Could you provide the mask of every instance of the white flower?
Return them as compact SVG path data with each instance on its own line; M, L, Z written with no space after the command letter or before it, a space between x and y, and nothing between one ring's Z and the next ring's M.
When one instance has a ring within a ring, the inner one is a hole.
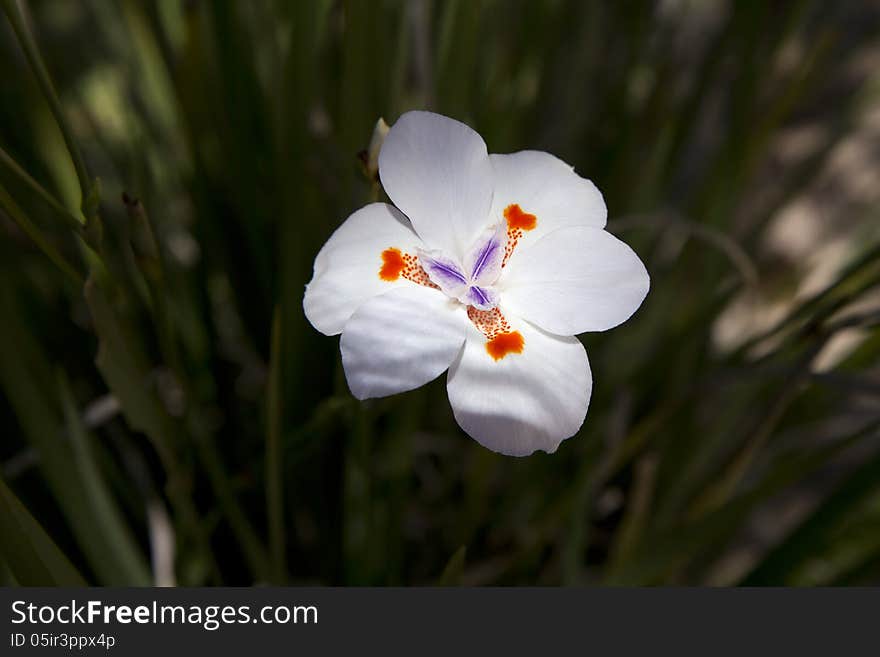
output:
M561 441L576 433L584 421L593 384L587 354L575 334L609 329L628 319L640 305L649 289L649 274L633 250L603 229L607 213L603 198L595 186L553 155L536 151L489 155L481 137L467 125L436 114L422 111L405 113L389 131L378 159L382 184L395 206L375 202L353 213L333 234L315 259L314 275L305 292L304 309L308 320L325 335L341 334L342 359L350 390L359 399L385 396L421 387L448 369L447 390L457 424L486 448L509 455L528 455L536 450L555 451Z

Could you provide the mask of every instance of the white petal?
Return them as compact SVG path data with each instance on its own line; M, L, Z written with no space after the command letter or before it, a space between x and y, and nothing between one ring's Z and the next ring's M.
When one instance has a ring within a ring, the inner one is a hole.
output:
M650 283L648 274L642 262L630 247L606 231L594 228L578 227L560 229L525 247L507 264L499 284L504 305L510 312L534 323L546 330L561 335L574 335L587 331L603 331L622 323L634 313L647 295Z
M422 244L404 215L388 204L376 203L368 205L352 214L331 236L315 259L313 279L306 287L303 305L306 316L315 328L327 335L339 334L350 317L364 301L400 285L414 285L402 278L389 282L378 276L382 266L382 252L390 248L396 248L403 252L413 252Z
M505 454L522 457L540 449L551 453L556 450L560 442L576 433L584 422L592 388L592 379L586 352L576 338L553 336L522 321L512 321L513 327L521 333L524 341L522 353L510 353L497 361L488 353L484 336L471 325L461 356L450 368L447 385L450 402L456 419L461 428L486 448Z
M412 285L397 288L368 301L356 311L344 328L341 340L342 361L349 386L355 397L362 399L385 396L417 388L434 379L447 369L460 352L468 322L464 307L446 297L441 291L424 286Z
M533 242L548 233L563 227L580 226L605 227L607 211L602 195L592 182L576 174L572 167L549 153L538 151L521 151L509 154L494 154L490 155L495 177L493 205L490 214L490 221L505 221L504 210L512 205L518 205L523 213L534 215L537 220L534 229L525 231L520 241L521 245Z
M484 141L474 130L462 123L430 112L417 111L403 114L394 125L385 139L379 158L379 172L384 189L394 204L408 216L418 234L429 247L440 249L459 260L479 232L487 226L492 197L492 168Z

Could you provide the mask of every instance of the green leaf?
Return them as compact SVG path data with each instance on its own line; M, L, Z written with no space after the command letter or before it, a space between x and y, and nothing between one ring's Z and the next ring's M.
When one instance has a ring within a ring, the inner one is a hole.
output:
M749 586L786 583L801 565L815 554L816 546L829 540L852 518L851 514L880 489L880 454L864 464L851 474L800 524L755 567L741 584Z
M767 499L828 463L830 459L857 445L877 427L873 426L826 446L809 452L797 451L780 458L778 465L749 490L741 494L716 510L689 523L647 536L640 541L639 549L611 567L606 577L606 583L613 585L639 585L663 582L673 573L712 548L722 545L736 533L750 513Z
M4 536L0 544L0 556L17 583L26 586L85 586L86 582L76 569L5 483L0 478L0 535Z
M94 450L98 447L86 448L83 443L86 439L72 431L65 437L65 425L58 399L53 393L51 365L15 314L0 323L0 382L27 440L39 453L40 467L77 543L101 584L112 585L148 584L150 580L147 567L134 565L136 551L131 542L119 543L119 529L107 533L109 526L101 518L114 504L95 463ZM12 296L6 288L0 291L0 299L8 304ZM68 408L66 415L75 417L75 411ZM121 514L116 510L116 516L121 524ZM68 429L74 428L68 416Z
M131 428L148 436L166 465L173 458L170 443L173 432L168 418L157 396L148 386L149 369L145 358L137 347L137 343L118 319L101 287L90 277L84 286L85 297L90 309L95 330L99 339L99 348L95 361L109 387L120 403L122 411Z
M277 583L282 583L286 578L285 542L283 486L283 466L284 462L281 441L282 414L281 377L281 340L282 336L281 323L282 314L279 306L274 313L271 338L271 356L269 369L267 400L266 461L266 486L267 512L269 520L269 534L270 554L272 561L272 573Z
M101 569L106 572L107 579L114 584L133 586L146 586L152 582L150 571L118 506L108 490L94 457L92 439L83 426L66 378L63 373L59 372L59 388L66 425L73 450L74 464L82 484L82 496L86 506L92 513L96 527L100 532L107 549Z
M96 363L108 385L118 399L127 421L132 428L146 434L159 454L170 480L168 491L174 498L176 510L183 514L191 531L198 531L198 515L187 492L188 479L175 451L175 439L179 434L177 427L165 410L156 392L148 386L150 368L135 335L113 309L104 291L91 276L85 286L85 295L99 339L99 347ZM261 579L268 579L268 554L253 530L249 517L243 512L225 472L221 457L206 435L196 433L198 454L210 478L221 505L254 573Z
M58 250L47 238L36 224L16 203L4 187L0 184L0 207L18 226L62 272L78 285L82 283L82 277L75 268Z
M438 586L456 586L460 584L461 575L464 567L467 550L466 546L462 544L451 557L445 567L437 583Z

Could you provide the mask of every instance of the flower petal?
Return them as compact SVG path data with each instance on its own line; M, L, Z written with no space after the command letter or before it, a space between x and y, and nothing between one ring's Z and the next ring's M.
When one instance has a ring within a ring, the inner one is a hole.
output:
M602 195L592 182L576 174L572 167L549 153L527 150L509 154L492 154L490 158L494 172L494 197L489 221L505 221L505 209L515 207L527 217L534 217L536 221L525 223L521 244L533 242L548 233L563 227L580 226L605 227L607 211Z
M466 291L457 297L459 301L468 306L472 306L479 310L490 310L498 305L499 299L498 291L493 288L488 287L484 288L476 285L468 286Z
M313 278L306 287L303 305L306 316L315 328L327 335L339 334L350 317L363 302L396 286L413 284L401 278L389 280L378 275L382 266L382 252L392 247L402 251L414 251L421 243L405 216L394 207L383 203L375 203L366 206L352 214L333 234L315 258Z
M508 231L505 222L501 222L485 230L474 243L464 257L464 269L474 284L482 286L489 286L495 283L501 273L502 265L504 260L508 237Z
M521 351L509 353L497 359L488 351L486 338L473 326L469 327L464 349L449 371L447 385L450 403L456 420L463 430L488 449L508 455L524 456L538 450L554 453L561 441L577 433L585 418L592 388L592 378L586 353L581 343L575 338L553 336L525 322L512 320L522 337Z
M429 279L443 291L448 296L457 297L465 291L468 285L467 279L457 264L438 250L427 251L419 249L418 254L419 262Z
M499 283L505 307L512 313L536 324L549 332L561 335L574 335L587 331L603 331L622 323L634 313L646 296L650 285L649 276L642 262L630 247L606 231L587 227L559 229L523 249L508 264Z
M417 388L434 379L447 369L460 351L468 324L465 309L436 289L414 285L394 289L368 301L357 310L345 326L341 340L342 361L349 386L355 397L362 399L385 396Z
M484 141L474 130L462 123L430 112L416 111L403 114L394 125L385 139L379 158L380 177L386 192L395 205L409 217L415 230L426 244L459 259L486 224L492 198L492 168Z

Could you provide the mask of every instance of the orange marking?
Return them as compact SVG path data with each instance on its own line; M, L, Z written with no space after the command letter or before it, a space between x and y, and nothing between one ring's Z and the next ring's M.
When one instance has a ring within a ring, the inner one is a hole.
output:
M490 356L496 361L500 360L510 353L522 353L524 346L524 340L522 335L517 331L503 333L498 335L486 343L486 349Z
M440 289L429 278L419 263L417 256L401 252L398 248L391 247L386 249L381 253L382 263L378 276L384 281L393 282L402 277L415 283L429 287Z
M504 257L502 263L502 267L506 266L508 260L511 256L524 232L529 231L535 228L537 224L537 217L533 214L525 213L518 204L511 204L506 207L503 213L508 225L508 238Z
M475 326L487 338L486 349L493 359L497 361L510 353L522 353L524 346L524 339L518 331L512 331L510 326L505 317L497 307L493 309L484 311L469 306L467 312L469 318Z
M382 280L391 282L397 280L405 267L404 257L399 249L393 248L388 248L383 251L381 255L382 261L382 265L379 272L379 276Z
M504 211L504 216L507 221L509 231L519 229L529 231L535 228L537 224L537 217L533 214L525 213L518 204L511 204L506 207Z

